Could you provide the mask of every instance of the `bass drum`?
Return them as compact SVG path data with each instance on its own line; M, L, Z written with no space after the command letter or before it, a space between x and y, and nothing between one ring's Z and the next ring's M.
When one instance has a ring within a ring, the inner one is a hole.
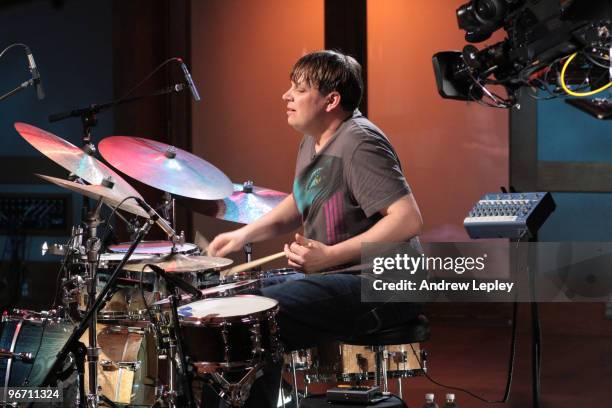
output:
M55 357L65 344L71 333L74 326L69 322L34 317L24 318L17 316L4 317L0 325L0 347L14 353L31 353L34 362L28 362L10 359L0 359L0 375L1 387L37 386L42 383L55 361Z
M35 387L40 386L56 361L56 356L64 346L73 331L74 325L66 320L45 317L39 312L22 310L7 316L3 316L0 326L0 348L16 353L30 353L33 358L29 361L0 358L0 401L6 401L8 397L7 392L7 387ZM56 406L70 406L70 401L75 399L78 392L77 384L75 375L55 385L64 389L64 403ZM74 386L68 389L71 380Z
M330 342L310 349L295 351L285 356L285 363L289 366L292 362L296 370L303 372L305 383L334 382L357 382L375 379L375 353L370 346L354 345L336 342ZM388 355L387 364L387 373L390 378L397 378L410 377L423 374L415 355L420 353L420 343L392 345L386 347Z

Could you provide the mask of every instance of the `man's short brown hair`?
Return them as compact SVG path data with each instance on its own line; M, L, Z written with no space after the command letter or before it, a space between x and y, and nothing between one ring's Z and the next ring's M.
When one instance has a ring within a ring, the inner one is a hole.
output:
M360 64L352 57L336 51L324 50L307 54L301 57L294 66L290 74L290 79L295 83L304 83L312 87L316 87L322 95L326 95L333 91L337 91L341 97L341 106L344 111L351 112L359 106L363 93L362 69Z

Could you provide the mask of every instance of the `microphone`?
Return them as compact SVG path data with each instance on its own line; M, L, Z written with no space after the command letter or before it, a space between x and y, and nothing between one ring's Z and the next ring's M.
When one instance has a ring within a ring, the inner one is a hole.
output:
M170 226L166 220L162 217L150 206L142 199L139 197L133 197L137 202L149 215L152 220L170 237L177 237L176 231Z
M32 53L29 47L26 46L26 54L28 61L28 66L31 73L34 84L36 88L37 94L38 99L41 100L45 98L45 94L43 89L40 75L37 67Z
M203 297L202 293L196 288L192 285L180 278L174 274L170 273L166 273L164 269L156 265L148 264L145 266L150 268L167 282L179 288L193 297L199 299Z
M190 73L185 63L179 58L180 65L188 85L195 101L200 101L201 99L197 89L193 81Z

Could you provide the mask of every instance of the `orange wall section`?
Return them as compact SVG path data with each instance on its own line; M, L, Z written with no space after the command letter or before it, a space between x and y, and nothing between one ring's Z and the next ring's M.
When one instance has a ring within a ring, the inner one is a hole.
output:
M508 183L508 111L484 107L477 104L443 99L438 95L431 61L434 53L446 50L459 50L465 45L464 32L457 28L455 9L465 1L451 0L370 0L367 5L368 21L368 68L369 116L390 138L400 157L404 171L421 209L425 224L423 239L430 241L447 241L468 239L462 227L463 219L474 203L486 192L495 192ZM499 35L486 42L490 45L502 39Z
M191 2L192 30L192 64L193 76L203 100L192 105L193 113L192 126L193 152L221 169L234 182L253 180L256 185L286 192L291 191L297 150L301 136L286 123L285 103L280 98L289 86L289 72L295 61L304 53L324 48L323 0L261 0L255 1L213 0ZM195 214L193 227L209 239L221 232L236 228L240 225ZM281 251L283 242L291 242L288 235L267 243L255 244L254 258ZM243 262L243 256L238 253L234 259Z

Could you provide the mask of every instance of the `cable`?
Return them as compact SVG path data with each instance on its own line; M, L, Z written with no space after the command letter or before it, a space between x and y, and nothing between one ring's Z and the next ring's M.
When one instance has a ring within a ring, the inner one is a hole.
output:
M5 48L1 53L0 51L0 58L9 50L17 46L20 46L26 49L27 50L29 50L28 46L26 44L20 43L14 43Z
M501 400L489 400L474 393L466 389L441 383L431 377L424 368L422 362L412 344L409 344L415 357L425 377L433 383L441 387L466 393L476 399L489 404L499 404L506 403L509 397L513 377L514 361L516 353L517 324L516 324L518 308L518 302L513 302L512 335L510 345L510 351L508 365L508 374L504 394Z
M607 70L610 68L609 60L604 59L606 58L597 57L596 55L592 55L587 53L582 54L593 64ZM599 58L605 60L603 61L608 61L608 63L607 65L603 63L596 61L595 57L596 58Z
M114 101L114 103L117 103L123 100L133 93L133 92L149 79L164 66L170 62L175 61L181 61L180 58L174 57L166 60L159 65L150 73L133 87L129 90L123 95L121 97Z
M441 387L466 393L476 399L489 404L499 404L506 403L509 397L513 377L514 367L514 362L516 354L517 326L518 306L517 297L518 293L517 293L513 302L512 323L512 331L510 345L510 350L508 362L508 373L503 396L501 400L489 400L474 393L466 389L441 383L432 378L426 371L423 366L422 362L412 344L410 344L413 353L425 377L433 383ZM518 250L520 240L528 234L527 230L524 230L516 243L516 247Z
M567 59L562 68L559 79L560 79L560 84L564 91L571 96L580 97L590 96L598 93L612 86L612 80L605 85L595 90L581 93L575 92L568 88L565 82L565 73L568 67L571 62L579 53L574 53Z

